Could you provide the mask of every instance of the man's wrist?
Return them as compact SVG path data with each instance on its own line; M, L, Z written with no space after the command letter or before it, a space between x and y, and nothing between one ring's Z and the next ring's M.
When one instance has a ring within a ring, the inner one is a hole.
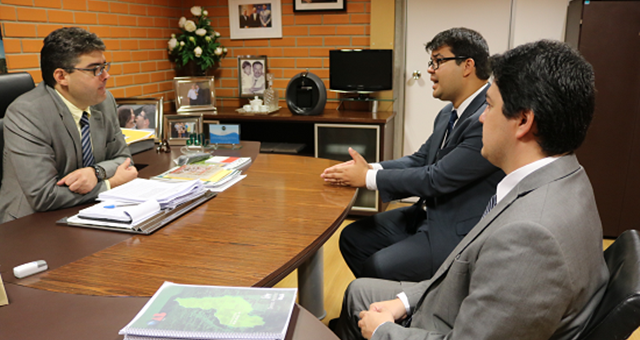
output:
M93 166L95 175L99 183L100 182L106 180L107 178L106 170L102 167L99 165L95 165Z

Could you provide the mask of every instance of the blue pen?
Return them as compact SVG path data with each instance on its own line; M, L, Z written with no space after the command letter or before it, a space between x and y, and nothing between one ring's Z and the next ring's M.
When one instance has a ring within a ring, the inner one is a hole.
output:
M138 203L130 203L132 204L128 204L112 205L108 205L104 206L104 208L109 209L113 209L117 207L121 207L132 206L138 205Z

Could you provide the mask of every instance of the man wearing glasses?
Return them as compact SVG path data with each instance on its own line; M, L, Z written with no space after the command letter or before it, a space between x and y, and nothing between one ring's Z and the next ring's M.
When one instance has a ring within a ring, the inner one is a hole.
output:
M349 149L353 160L326 169L321 176L330 183L378 190L384 202L414 196L421 198L414 206L396 209L358 220L345 228L340 237L340 247L343 257L355 276L414 281L430 278L451 251L478 221L504 173L481 156L482 140L482 128L478 118L486 106L485 99L490 74L488 62L489 52L486 42L478 32L464 28L454 28L439 33L425 47L431 55L428 72L433 83L433 96L449 103L440 111L435 120L433 133L416 153L398 159L369 165L356 151Z
M22 95L9 106L4 121L4 171L0 196L0 220L6 222L35 212L60 209L92 201L101 192L128 182L137 177L137 170L131 164L129 151L119 127L114 98L106 89L110 65L104 57L105 44L95 35L79 28L60 28L46 37L41 52L41 70L44 81L34 89Z

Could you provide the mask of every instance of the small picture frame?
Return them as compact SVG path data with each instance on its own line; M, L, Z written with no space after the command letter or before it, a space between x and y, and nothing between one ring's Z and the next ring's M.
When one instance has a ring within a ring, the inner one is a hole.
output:
M266 87L267 60L267 56L257 56L246 55L242 56L238 56L238 84L240 97L245 98L252 98L255 96L262 96Z
M202 114L182 114L180 115L169 115L165 116L165 125L164 129L165 133L165 140L167 140L170 145L186 145L189 139L192 134L200 134L202 131Z
M346 11L346 0L293 0L294 12L324 11Z
M201 77L174 77L174 83L176 110L178 114L187 113L197 111L216 111L215 102L215 93L214 76L203 76Z
M229 0L228 4L229 12L230 40L247 39L282 38L281 0Z
M240 124L210 124L208 127L209 134L208 135L209 144L217 145L221 144L234 145L240 145Z
M163 97L155 98L135 98L115 98L119 123L120 127L124 128L153 131L157 139L163 137Z

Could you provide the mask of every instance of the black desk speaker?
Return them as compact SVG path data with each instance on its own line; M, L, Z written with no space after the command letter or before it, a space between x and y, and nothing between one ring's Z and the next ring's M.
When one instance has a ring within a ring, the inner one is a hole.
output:
M300 115L318 115L322 113L326 104L327 99L326 88L324 84L320 78L314 74L307 72L302 72L293 77L288 84L286 91L286 99L288 108L292 113Z

